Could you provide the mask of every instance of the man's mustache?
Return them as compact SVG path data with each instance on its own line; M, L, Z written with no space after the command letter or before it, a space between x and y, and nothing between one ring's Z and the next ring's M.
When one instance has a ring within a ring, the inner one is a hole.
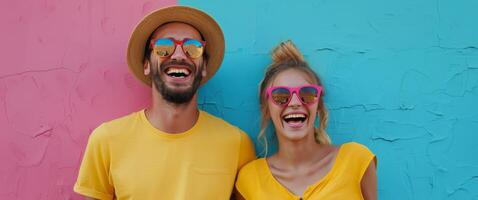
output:
M192 64L184 61L172 60L168 60L170 61L163 62L160 67L162 71L168 67L172 65L179 65L186 66L192 70L195 70L195 65Z

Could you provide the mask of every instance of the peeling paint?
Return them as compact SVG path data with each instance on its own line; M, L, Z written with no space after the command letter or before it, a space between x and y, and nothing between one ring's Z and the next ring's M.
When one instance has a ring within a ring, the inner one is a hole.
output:
M40 126L40 129L33 134L33 138L34 138L44 135L44 136L48 136L48 137L52 135L50 133L52 132L53 128L48 126Z

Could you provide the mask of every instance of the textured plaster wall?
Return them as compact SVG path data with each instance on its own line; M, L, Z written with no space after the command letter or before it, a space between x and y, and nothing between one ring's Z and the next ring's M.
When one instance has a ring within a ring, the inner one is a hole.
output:
M295 41L324 81L327 96L325 100L330 112L329 133L336 144L352 141L363 143L378 155L379 199L478 199L478 11L478 0L447 1L443 0L426 0L382 1L376 0L354 1L332 0L311 0L294 3L282 0L204 1L180 0L180 4L196 6L211 13L223 27L227 42L227 51L224 64L218 74L201 91L203 108L241 127L253 137L257 136L258 128L257 86L266 65L270 62L269 53L271 48L281 40L290 39Z
M140 109L149 103L150 91L129 74L125 59L128 38L134 25L147 13L156 8L177 3L171 0L161 1L130 0L126 1L102 0L61 1L57 0L27 0L15 1L0 1L0 22L1 26L0 49L1 60L0 79L0 199L44 200L57 199L81 199L72 190L86 142L91 130L102 122Z
M227 51L224 64L217 74L200 92L200 103L202 108L227 120L245 130L253 139L257 135L259 116L257 101L257 86L265 67L270 61L268 53L280 40L293 39L303 51L310 63L324 80L327 94L326 103L330 110L329 133L336 144L352 141L363 143L377 154L379 161L379 199L478 199L478 106L478 27L476 22L478 2L470 0L452 1L371 1L313 0L294 3L287 1L180 1L179 4L196 6L212 14L223 27L227 42ZM128 73L125 61L125 50L131 29L143 15L156 8L176 3L172 1L95 1L24 0L0 2L0 19L2 27L0 51L3 64L0 73L0 199L79 199L71 192L87 138L92 129L102 122L140 109L149 103L149 90L138 82Z

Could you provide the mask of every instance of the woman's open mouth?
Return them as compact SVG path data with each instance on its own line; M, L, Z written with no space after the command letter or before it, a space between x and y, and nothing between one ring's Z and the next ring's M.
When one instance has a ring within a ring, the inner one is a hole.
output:
M306 121L308 116L306 114L302 113L290 113L285 115L282 117L283 123L284 121L288 126L296 128L301 127L305 124Z

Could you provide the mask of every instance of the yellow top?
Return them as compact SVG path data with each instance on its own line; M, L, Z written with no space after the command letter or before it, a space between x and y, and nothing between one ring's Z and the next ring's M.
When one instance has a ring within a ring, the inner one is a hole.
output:
M361 179L370 163L375 157L373 153L369 151L366 147L357 143L351 142L341 146L331 169L323 178L312 185L308 186L304 193L300 196L295 195L277 181L272 174L268 166L266 159L262 158L252 161L246 165L240 170L236 184L236 188L243 197L247 200L261 200L265 199L284 200L299 200L297 199L310 200L326 199L329 200L348 200L363 199L361 192Z
M175 134L164 133L153 127L146 118L143 110L103 124L94 130L89 139L80 169L77 181L74 187L74 191L83 195L99 199L133 199L137 200L160 199L174 200L179 199L229 199L231 194L238 169L251 160L255 159L255 154L252 142L244 132L228 123L205 112L201 111L197 122L191 129L183 133Z

